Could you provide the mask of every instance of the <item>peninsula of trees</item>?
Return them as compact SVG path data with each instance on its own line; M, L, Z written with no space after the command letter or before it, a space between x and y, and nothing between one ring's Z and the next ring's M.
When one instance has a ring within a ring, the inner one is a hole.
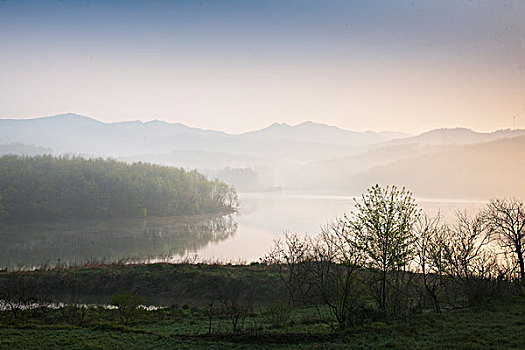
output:
M217 180L211 180L196 171L187 171L183 169L142 163L131 164L108 159L88 159L67 156L59 157L47 156L24 157L9 155L0 157L0 208L2 212L1 219L15 221L62 220L97 218L160 216L233 211L237 204L237 195L234 188Z

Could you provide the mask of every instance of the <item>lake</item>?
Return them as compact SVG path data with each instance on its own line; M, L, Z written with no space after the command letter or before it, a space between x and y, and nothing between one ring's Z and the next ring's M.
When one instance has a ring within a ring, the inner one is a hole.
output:
M237 213L223 216L204 215L181 217L84 221L79 222L7 225L0 225L0 266L25 267L53 266L59 264L82 264L89 261L116 261L121 260L146 262L163 261L177 261L185 258L208 261L247 262L257 261L267 253L272 246L273 240L281 236L286 231L314 234L320 231L320 227L353 209L353 196L344 196L285 192L281 193L243 193L239 194L240 206ZM477 201L421 198L417 202L424 211L432 215L440 211L448 223L453 221L454 212L458 210L473 213L485 204Z

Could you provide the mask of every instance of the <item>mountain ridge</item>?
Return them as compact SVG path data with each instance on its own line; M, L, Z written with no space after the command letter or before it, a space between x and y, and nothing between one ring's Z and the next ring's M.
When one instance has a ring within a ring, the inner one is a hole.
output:
M50 147L58 153L65 152L72 152L105 156L127 156L146 153L167 153L174 150L203 150L217 152L231 152L262 156L266 158L284 157L294 161L307 161L341 153L352 154L359 151L366 145L391 139L391 136L373 132L356 132L309 121L293 126L284 123L272 125L266 128L240 134L231 134L221 131L202 129L188 126L182 123L173 123L157 120L143 121L102 122L90 117L72 113L66 113L53 116L23 119L0 119L0 139L5 143L19 142Z
M390 140L384 143L383 145L396 145L414 143L425 145L449 145L453 144L464 145L485 142L489 142L497 139L510 137L521 136L525 135L525 129L502 129L489 132L479 132L468 128L460 127L455 127L453 128L445 128L433 129L414 136Z
M99 124L110 125L130 124L149 125L158 125L181 126L196 130L209 131L231 135L244 135L263 131L281 127L293 129L296 128L317 127L335 130L346 131L361 134L373 133L376 134L385 134L389 133L407 136L413 136L410 134L398 131L374 131L372 130L358 131L347 129L332 125L307 120L294 125L283 122L282 123L276 122L260 129L251 130L240 133L231 133L218 130L195 127L179 122L171 122L155 119L147 121L135 120L130 120L110 122L102 121L92 117L70 112L55 115L23 118L0 118L0 122L5 121L15 122L20 121L27 122L34 121L57 120L61 121L68 120L81 120L95 122Z

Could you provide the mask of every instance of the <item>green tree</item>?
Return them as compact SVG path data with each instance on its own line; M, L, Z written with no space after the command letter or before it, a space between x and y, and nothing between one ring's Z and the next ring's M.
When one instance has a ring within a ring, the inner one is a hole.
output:
M400 297L403 292L403 286L406 270L415 253L415 236L412 231L413 226L419 214L415 201L411 193L404 188L400 190L395 186L383 188L376 184L362 196L361 201L355 201L356 210L351 216L349 222L359 234L360 240L359 244L366 257L366 264L370 268L372 279L370 286L373 290L379 309L386 313L391 305L399 308Z

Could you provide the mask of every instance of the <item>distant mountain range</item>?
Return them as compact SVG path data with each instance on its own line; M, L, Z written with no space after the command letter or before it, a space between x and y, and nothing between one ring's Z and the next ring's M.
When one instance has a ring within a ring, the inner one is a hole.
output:
M217 176L238 186L244 191L256 191L274 189L322 190L351 194L360 193L373 183L405 185L419 196L438 197L485 198L498 195L525 197L525 188L522 177L525 172L525 130L503 130L487 133L476 132L466 128L449 128L432 130L415 136L397 132L358 132L309 121L296 125L276 123L263 129L239 134L233 134L190 127L183 124L158 121L143 122L137 121L106 123L73 113L32 119L0 119L0 154L12 153L33 155L46 153L112 157L128 161L142 161L201 170L212 176Z
M317 123L307 122L294 126L283 124L274 124L264 129L242 134L228 134L224 132L194 128L178 123L169 123L160 121L142 122L138 121L107 123L101 122L91 118L70 113L49 117L30 119L0 119L0 140L4 143L18 142L48 147L59 153L68 152L106 156L134 156L142 154L169 154L174 151L187 150L206 152L218 152L239 154L262 158L284 159L302 161L309 161L335 155L358 153L365 146L375 143L388 141L396 137L406 137L406 134L393 132L357 132Z

